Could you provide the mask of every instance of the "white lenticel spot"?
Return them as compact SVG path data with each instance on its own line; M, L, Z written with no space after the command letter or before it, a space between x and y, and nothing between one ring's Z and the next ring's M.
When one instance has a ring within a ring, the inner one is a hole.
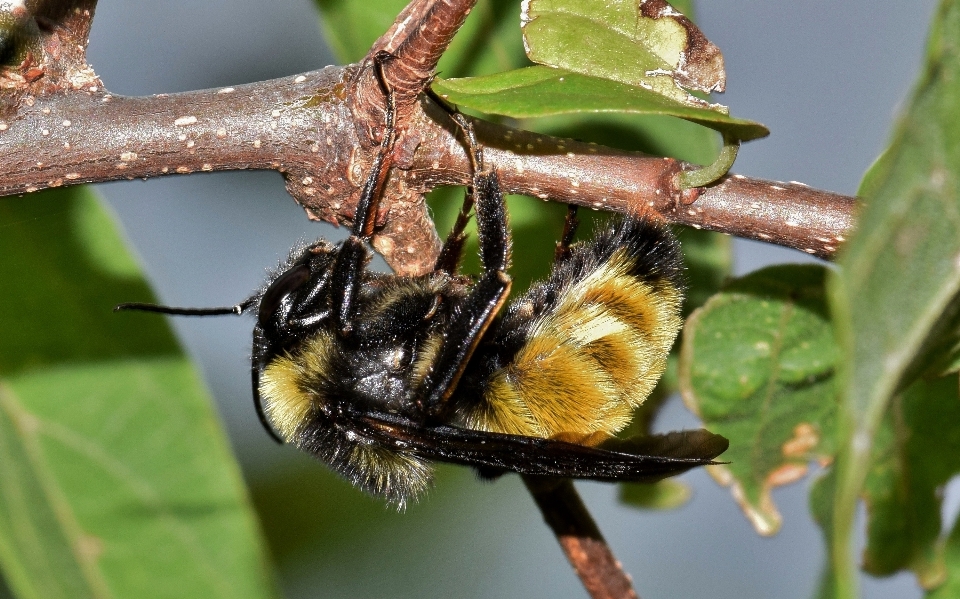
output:
M137 160L138 154L134 152L125 152L120 155L120 160L126 162L131 162Z
M258 140L254 140L253 145L256 148L260 148L261 146L261 140L257 139Z
M63 126L66 127L70 127L72 124L72 122L68 119L66 119L62 121Z
M173 123L177 126L185 126L197 123L197 118L194 116L184 116L176 119Z
M69 180L75 180L81 177L80 173L72 172L71 173L67 173L64 177Z
M222 138L226 137L227 133L225 129L221 128L216 131L216 135L218 138Z
M212 164L208 163L204 163L201 168L202 171L208 171L208 172L213 170L213 168Z
M225 87L227 88L222 88L215 93L220 94L227 94L231 93L235 91L235 88L231 87Z
M305 81L306 81L306 77L302 75L299 75L293 80L297 83L301 83Z

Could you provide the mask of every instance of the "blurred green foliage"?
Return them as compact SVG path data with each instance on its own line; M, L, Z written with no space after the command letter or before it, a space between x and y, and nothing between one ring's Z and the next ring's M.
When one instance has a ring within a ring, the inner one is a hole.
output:
M78 187L0 200L0 280L5 282L0 302L0 442L0 568L19 598L143 597L268 597L273 587L264 546L237 467L204 386L163 320L143 315L113 315L112 306L124 301L151 301L152 294L111 217L93 191Z

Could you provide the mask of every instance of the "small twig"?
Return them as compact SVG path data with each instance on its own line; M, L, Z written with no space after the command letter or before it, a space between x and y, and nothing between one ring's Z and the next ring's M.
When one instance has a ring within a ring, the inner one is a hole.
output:
M523 477L524 482L543 515L546 522L554 532L562 549L588 592L593 599L638 599L630 578L610 549L570 480L545 479L533 477Z

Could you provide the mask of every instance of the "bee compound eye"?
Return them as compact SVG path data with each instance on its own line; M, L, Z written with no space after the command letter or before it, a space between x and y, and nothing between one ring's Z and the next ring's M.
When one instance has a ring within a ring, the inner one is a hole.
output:
M310 268L304 264L300 264L284 272L267 288L260 302L258 310L258 320L261 326L265 326L275 314L289 295L304 285L310 279Z

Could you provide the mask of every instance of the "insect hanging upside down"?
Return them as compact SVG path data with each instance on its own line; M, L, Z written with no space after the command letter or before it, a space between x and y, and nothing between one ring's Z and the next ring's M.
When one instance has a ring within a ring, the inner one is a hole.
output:
M571 209L552 273L502 309L510 290L509 263L510 240L506 211L495 170L486 167L469 121L456 111L449 114L460 129L474 172L460 218L447 238L434 271L416 278L368 272L370 238L394 134L393 99L376 63L387 105L386 133L361 196L350 238L337 245L321 240L293 252L287 264L253 297L233 308L186 309L138 304L117 307L184 315L235 314L254 309L257 316L252 353L253 392L259 416L270 434L317 457L360 489L401 505L421 495L430 484L433 460L469 465L491 478L505 472L609 481L654 481L708 463L727 448L726 439L701 430L626 440L615 439L656 385L681 324L682 268L678 243L665 227L639 218L623 217L584 243L570 245L576 220ZM476 212L482 272L475 281L457 273L470 208Z

